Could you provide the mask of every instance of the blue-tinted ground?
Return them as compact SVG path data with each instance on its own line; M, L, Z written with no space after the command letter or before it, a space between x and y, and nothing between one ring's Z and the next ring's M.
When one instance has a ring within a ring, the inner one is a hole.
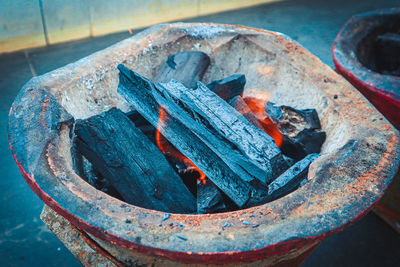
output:
M0 178L0 266L79 266L79 263L46 227L39 219L42 203L23 181L9 151L6 134L7 115L10 106L19 89L34 75L40 75L91 54L129 36L128 32L52 46L45 48L13 53L0 56ZM400 6L400 1L342 0L337 1L297 0L281 2L191 19L189 21L212 22L243 25L279 31L287 34L299 42L329 65L333 67L330 51L330 46L341 27L352 14L384 7ZM307 259L303 266L400 266L400 236L375 215L370 213L357 223L340 233L330 237Z

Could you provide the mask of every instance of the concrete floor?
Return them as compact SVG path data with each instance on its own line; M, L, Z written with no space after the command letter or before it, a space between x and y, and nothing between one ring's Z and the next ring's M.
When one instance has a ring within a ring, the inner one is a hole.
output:
M6 133L8 111L13 100L19 90L32 76L40 75L79 59L130 36L127 32L107 36L57 45L39 49L0 55L0 172L2 176L0 180L0 257L0 266L80 266L79 262L72 256L39 219L42 203L24 182L9 151ZM328 65L333 66L330 51L331 44L341 27L352 14L359 13L374 9L399 5L400 1L361 1L353 0L339 1L297 0L295 1L286 1L212 15L188 20L189 21L212 22L243 25L279 31L287 34L318 56ZM374 214L370 213L354 225L335 235L330 237L304 262L303 266L400 266L400 236Z

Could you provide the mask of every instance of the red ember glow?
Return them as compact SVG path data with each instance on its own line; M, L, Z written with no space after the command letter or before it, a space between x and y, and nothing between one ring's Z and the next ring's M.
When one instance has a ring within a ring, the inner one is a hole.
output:
M166 115L164 110L161 106L159 109L159 119L157 127L156 136L156 143L161 152L165 155L167 154L171 156L180 161L186 165L189 165L188 170L191 170L195 171L199 173L199 177L197 179L204 184L206 183L205 179L206 175L197 167L186 157L173 147L160 132L158 129L165 123Z
M265 111L266 106L270 97L268 93L258 90L253 89L248 91L248 96L242 98L249 108L251 113L256 117L260 124L263 130L275 140L275 144L280 148L283 142L283 137L281 133L276 125L268 116ZM245 111L240 111L243 115Z
M270 97L268 93L258 90L253 89L247 91L246 96L242 98L248 107L238 110L245 116L249 114L255 118L255 125L263 130L275 140L275 144L280 148L283 142L283 137L275 123L268 117L265 111L266 106ZM159 106L159 119L156 134L156 143L161 152L165 155L171 156L177 160L188 166L188 170L192 170L198 172L199 176L198 180L204 184L206 183L205 179L206 175L187 158L168 142L166 138L160 133L159 129L162 127L166 120L166 114L163 108Z

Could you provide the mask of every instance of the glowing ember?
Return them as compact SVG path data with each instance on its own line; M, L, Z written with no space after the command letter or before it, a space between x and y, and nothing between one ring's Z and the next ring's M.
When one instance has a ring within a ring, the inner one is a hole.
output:
M280 148L283 142L283 137L278 128L275 124L267 115L265 111L266 106L270 97L268 93L255 89L251 89L246 92L246 96L242 100L247 104L248 108L238 111L244 114L249 113L253 115L257 119L259 123L258 127L260 127L270 136L275 140L275 144ZM186 157L182 154L168 142L158 129L165 123L166 119L166 114L163 108L161 106L159 109L159 119L156 134L156 143L161 152L165 155L168 155L188 166L187 171L196 171L199 175L198 181L200 181L204 184L206 183L205 181L206 175L198 168Z
M162 126L165 121L166 117L165 111L161 106L159 109L159 119L156 134L156 143L161 152L165 155L169 154L168 155L175 158L183 163L188 166L187 170L190 171L195 171L199 174L198 181L202 182L204 184L206 183L205 179L206 175L198 168L186 157L173 147L160 132L158 129Z
M269 93L254 89L250 89L246 94L247 96L243 98L243 99L248 106L252 114L257 118L261 125L263 130L275 140L275 144L280 148L283 142L283 137L278 128L275 124L268 116L265 111L266 106L270 97ZM240 112L243 114L247 111L241 110Z

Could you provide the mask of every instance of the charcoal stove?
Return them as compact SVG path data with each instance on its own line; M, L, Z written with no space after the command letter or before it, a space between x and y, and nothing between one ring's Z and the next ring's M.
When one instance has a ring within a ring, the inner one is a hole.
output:
M16 162L26 182L45 204L92 240L104 255L113 259L113 264L140 265L226 264L265 265L300 264L324 238L341 230L363 216L380 198L391 181L399 165L400 147L399 134L388 121L347 82L297 43L283 34L240 26L209 24L192 24L177 23L155 26L112 46L64 67L33 79L24 86L14 102L9 115L9 143ZM169 55L184 50L199 50L210 55L211 64L203 78L205 83L237 73L245 73L247 82L245 90L255 89L267 91L274 103L301 108L315 108L320 116L322 128L327 134L321 156L311 164L307 184L290 194L266 204L237 211L205 215L169 214L128 204L95 189L74 172L71 154L72 142L69 129L61 122L76 119L84 119L115 107L128 112L130 107L117 92L118 80L117 64L123 64L150 78L154 77L156 71Z
M337 37L332 47L332 54L334 63L337 71L351 83L398 129L400 129L400 53L400 8L390 8L356 15L349 19L343 27ZM374 210L377 214L390 224L396 231L400 232L400 173L398 173L395 178L384 197L379 203Z
M385 115L394 126L400 129L400 118L399 114L400 106L400 64L399 60L400 56L400 8L392 8L355 15L347 21L338 35L332 47L333 60L337 71L347 79ZM378 41L382 38L392 40L392 42L388 42ZM392 46L396 44L396 48Z

